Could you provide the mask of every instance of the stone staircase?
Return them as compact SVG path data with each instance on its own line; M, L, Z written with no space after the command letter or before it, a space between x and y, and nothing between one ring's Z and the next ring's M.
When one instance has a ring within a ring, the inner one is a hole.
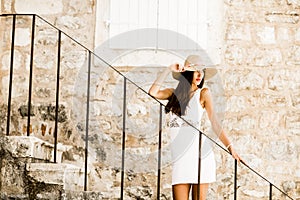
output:
M1 194L0 199L49 199L75 199L73 193L80 199L84 194L79 195L74 193L73 191L82 191L84 186L84 166L77 166L76 163L64 163L63 154L72 148L71 146L60 144L57 145L57 163L53 163L54 151L54 145L42 140L34 136L4 136L0 138L1 160L2 161L1 172L3 177L10 176L11 181L8 180L7 184L1 186L14 188L11 194ZM19 189L19 193L15 191ZM16 196L17 193L21 194Z

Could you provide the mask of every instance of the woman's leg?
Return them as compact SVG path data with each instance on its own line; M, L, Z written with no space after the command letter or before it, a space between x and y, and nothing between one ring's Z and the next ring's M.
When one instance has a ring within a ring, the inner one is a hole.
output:
M173 195L173 199L176 200L188 200L189 198L189 193L191 185L189 184L177 184L172 186Z
M204 200L206 199L206 195L208 190L209 184L207 183L203 184L200 184L200 193L199 198L198 200ZM193 200L197 200L198 191L198 184L193 184L192 187L192 198Z

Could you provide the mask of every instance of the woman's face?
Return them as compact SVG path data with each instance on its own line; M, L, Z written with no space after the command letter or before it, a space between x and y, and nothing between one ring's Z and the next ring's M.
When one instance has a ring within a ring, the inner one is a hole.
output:
M204 75L203 71L195 71L193 75L193 82L192 83L196 85L196 86L200 84L202 79L203 79L203 75Z

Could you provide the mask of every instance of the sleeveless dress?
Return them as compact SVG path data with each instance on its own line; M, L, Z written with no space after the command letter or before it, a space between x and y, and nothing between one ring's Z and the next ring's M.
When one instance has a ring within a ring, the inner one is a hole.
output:
M201 89L197 89L194 94L190 100L187 106L185 115L181 116L195 127L192 127L187 123L174 114L171 113L169 125L170 126L171 142L172 166L172 185L183 183L194 184L198 184L199 140L199 131L196 130L200 128L201 119L203 114L205 110L201 107L200 100ZM201 166L200 183L210 183L216 181L216 165L211 143L209 139L202 135L201 154Z

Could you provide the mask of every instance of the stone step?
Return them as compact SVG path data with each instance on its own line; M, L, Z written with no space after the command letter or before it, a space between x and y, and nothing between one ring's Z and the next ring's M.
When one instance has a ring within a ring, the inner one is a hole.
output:
M83 200L81 199L96 200L100 199L103 200L119 200L121 194L120 187L112 187L110 191L105 192L101 191L81 191L77 190L77 191L64 190L61 196L62 196L62 200ZM123 198L126 199L157 199L156 196L150 188L151 187L143 186L134 186L130 187L124 187L123 194ZM160 199L171 199L166 195L162 193L161 193ZM103 189L99 188L99 190Z
M81 190L81 191L64 190L63 194L60 196L62 196L62 200L80 200L84 199L93 200L100 200L98 199L105 200L119 200L120 198L120 188L118 187L109 192L93 191L85 191ZM138 199L136 198L132 198L127 195L125 191L124 192L124 198L127 199ZM101 190L101 188L98 189Z
M84 186L84 168L79 167L71 164L59 163L28 163L26 166L26 170L28 173L28 175L38 182L43 182L47 184L62 185L64 190L77 190L82 191ZM88 173L89 175L89 170Z
M34 136L7 136L3 139L5 139L4 145L5 149L9 151L12 155L13 157L24 158L32 158L49 161L53 162L54 160L54 144L52 144L46 141L44 141ZM62 154L72 148L72 146L66 145L59 143L58 142L57 147L56 162L61 164L62 160Z
M102 192L86 191L77 191L65 190L62 195L62 200L80 200L84 199L93 200L97 200L101 199L102 200L106 200L101 193ZM115 199L110 197L109 199Z

